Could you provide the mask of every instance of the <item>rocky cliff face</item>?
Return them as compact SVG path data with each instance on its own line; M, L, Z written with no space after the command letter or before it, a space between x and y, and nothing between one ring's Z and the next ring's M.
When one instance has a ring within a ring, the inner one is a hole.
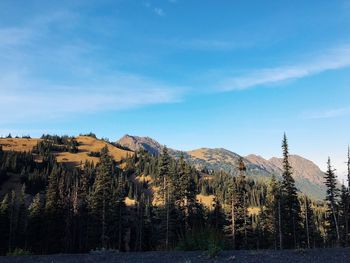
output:
M156 141L151 138L147 137L143 137L127 135L124 135L122 138L117 141L117 144L119 144L123 146L128 148L133 151L144 150L145 150L154 155L156 155L160 154L164 146L160 144Z

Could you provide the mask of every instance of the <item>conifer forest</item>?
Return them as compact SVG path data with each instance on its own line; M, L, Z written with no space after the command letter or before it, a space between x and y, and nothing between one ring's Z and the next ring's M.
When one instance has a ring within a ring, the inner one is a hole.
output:
M0 148L0 187L12 177L18 176L20 185L15 189L1 189L0 218L0 254L5 255L20 250L33 254L82 253L103 249L123 252L140 251L204 250L219 251L223 250L302 249L345 247L350 245L349 227L350 221L350 198L349 185L339 183L331 159L328 159L327 170L324 175L324 182L326 189L323 200L315 200L297 189L289 159L289 147L286 135L284 135L281 146L281 155L283 159L283 177L272 176L266 180L257 180L247 175L245 162L242 157L237 160L235 173L228 173L221 170L199 170L185 160L184 156L172 157L165 146L158 156L143 150L133 152L118 162L112 158L107 146L98 151L88 153L99 159L96 163L88 161L77 166L73 166L57 161L54 152L68 152L75 155L79 150L79 142L72 137L44 135L31 152L10 151ZM206 206L197 199L198 194L203 197L215 196ZM350 153L347 164L350 178Z

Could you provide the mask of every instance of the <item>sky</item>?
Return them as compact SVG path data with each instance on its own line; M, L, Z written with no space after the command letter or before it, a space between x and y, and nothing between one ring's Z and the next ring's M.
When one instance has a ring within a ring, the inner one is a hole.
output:
M339 176L344 179L347 148L350 143L350 0L311 1L165 0L63 0L59 1L13 0L0 0L0 135L29 135L37 137L44 133L76 135L93 131L97 136L116 140L125 134L151 137L173 149L188 150L203 147L217 148L222 147L243 155L254 153L265 157L280 156L283 133L287 132L291 153L302 155L325 169L327 159L330 155Z

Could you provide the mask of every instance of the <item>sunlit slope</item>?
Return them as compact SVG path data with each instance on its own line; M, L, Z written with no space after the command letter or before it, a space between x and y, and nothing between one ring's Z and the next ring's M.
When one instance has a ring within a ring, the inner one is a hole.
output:
M86 160L91 161L98 163L99 159L98 157L94 157L87 155L91 152L99 152L106 144L108 148L110 155L118 162L125 157L133 155L133 152L121 149L109 143L92 137L86 136L79 136L75 138L79 144L77 153L63 152L55 152L54 154L56 157L58 162L61 162L76 166L80 165L81 163L85 163ZM29 139L21 138L1 138L0 143L5 151L24 151L28 152L33 150L33 149L41 139L37 139L33 138Z

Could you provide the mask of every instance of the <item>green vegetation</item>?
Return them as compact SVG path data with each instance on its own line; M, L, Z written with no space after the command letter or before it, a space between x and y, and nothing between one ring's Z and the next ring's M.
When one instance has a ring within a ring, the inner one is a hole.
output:
M41 139L42 139L33 150L33 153L39 154L44 156L49 154L53 152L64 152L77 153L79 144L73 137L63 136L62 137L55 135L42 135Z

